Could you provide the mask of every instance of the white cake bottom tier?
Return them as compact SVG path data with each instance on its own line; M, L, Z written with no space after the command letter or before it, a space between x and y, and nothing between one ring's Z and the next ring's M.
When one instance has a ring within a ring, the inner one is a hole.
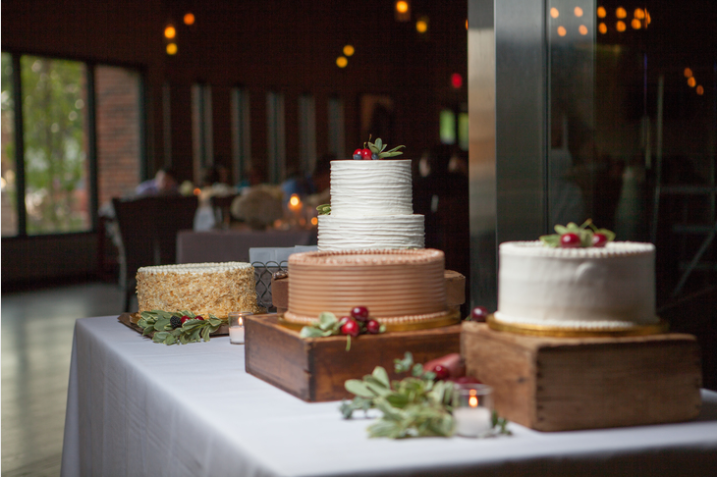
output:
M655 314L654 263L654 247L650 244L623 242L613 242L604 248L572 249L550 249L537 242L508 242L500 245L499 290L497 320L508 323L537 324L549 326L604 328L654 324L659 321Z
M339 217L328 215L319 216L318 227L318 250L324 251L375 249L391 249L424 248L424 216L416 214L410 215L365 216L355 217Z

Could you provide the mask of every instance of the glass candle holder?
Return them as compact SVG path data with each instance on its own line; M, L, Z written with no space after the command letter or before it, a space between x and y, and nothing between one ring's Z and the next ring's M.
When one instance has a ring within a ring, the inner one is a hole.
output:
M230 344L244 344L245 340L245 336L244 317L254 314L250 312L232 312L228 314L228 320L230 340Z
M453 394L453 415L456 434L465 437L481 437L490 433L492 429L493 399L493 390L490 386L482 384L464 384L455 386Z

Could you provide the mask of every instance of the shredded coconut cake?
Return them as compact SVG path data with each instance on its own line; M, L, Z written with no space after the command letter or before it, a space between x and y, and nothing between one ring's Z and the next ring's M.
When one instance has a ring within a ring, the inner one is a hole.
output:
M232 311L249 311L253 313L264 313L264 309L257 305L254 272L254 268L248 263L238 262L167 265L143 267L138 270L136 277L139 312L154 310L175 311L187 310L199 315L211 314L224 319Z

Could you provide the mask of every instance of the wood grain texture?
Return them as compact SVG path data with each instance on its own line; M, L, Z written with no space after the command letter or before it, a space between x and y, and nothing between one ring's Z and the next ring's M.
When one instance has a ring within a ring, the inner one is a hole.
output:
M700 350L693 336L675 333L637 337L607 338L560 338L532 337L494 331L482 323L465 323L461 346L469 374L494 387L496 410L508 419L540 431L556 431L654 424L689 420L699 414L701 378Z
M315 402L338 400L352 397L343 386L347 379L359 378L371 373L376 366L383 366L394 380L397 376L393 373L394 359L403 357L407 350L413 354L415 362L424 362L451 353L458 352L461 326L457 325L429 330L394 332L377 335L365 335L352 339L350 351L346 351L347 338L343 336L303 339L299 337L299 333L279 325L277 315L257 315L246 319L246 371L306 401Z

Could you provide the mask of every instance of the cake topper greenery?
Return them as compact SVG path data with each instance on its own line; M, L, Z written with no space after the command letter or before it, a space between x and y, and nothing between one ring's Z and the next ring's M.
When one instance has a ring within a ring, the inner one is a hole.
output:
M222 324L227 324L227 320L218 318L210 313L206 319L186 310L175 312L171 312L160 310L142 311L137 324L143 331L142 335L146 336L152 334L152 338L155 343L163 343L167 345L180 344L187 344L192 342L209 341L211 333L216 332Z
M598 228L593 224L591 219L587 219L583 224L579 226L572 222L566 226L556 225L554 229L558 233L550 235L544 235L540 237L540 241L545 245L554 248L576 248L605 247L606 244L614 240L615 235L612 231L602 228Z
M362 380L350 379L345 382L345 389L356 396L352 401L343 401L340 407L340 411L345 419L350 419L355 411L361 410L365 412L374 408L382 412L382 417L368 427L369 437L386 437L394 439L414 437L450 437L454 432L454 422L452 414L452 397L455 384L450 381L438 379L436 372L425 370L423 365L414 362L411 352L406 352L404 359L394 359L394 371L398 374L410 374L401 380L390 382L388 374L383 367L377 366L371 375L364 376ZM493 412L492 419L493 435L503 434L510 435L510 431L506 429L507 421Z
M405 148L405 146L401 145L387 151L385 150L387 146L380 138L376 138L375 142L371 142L371 136L370 134L368 142L364 142L364 148L355 149L353 156L353 160L379 160L397 156L403 153L398 149Z
M361 334L377 334L386 332L386 326L371 318L368 309L364 306L357 306L352 308L349 315L338 319L334 313L328 312L323 312L319 314L318 320L314 321L311 325L305 326L300 330L300 337L307 338L325 337L335 335L347 335L347 342L346 351L350 350L352 337L356 338Z

